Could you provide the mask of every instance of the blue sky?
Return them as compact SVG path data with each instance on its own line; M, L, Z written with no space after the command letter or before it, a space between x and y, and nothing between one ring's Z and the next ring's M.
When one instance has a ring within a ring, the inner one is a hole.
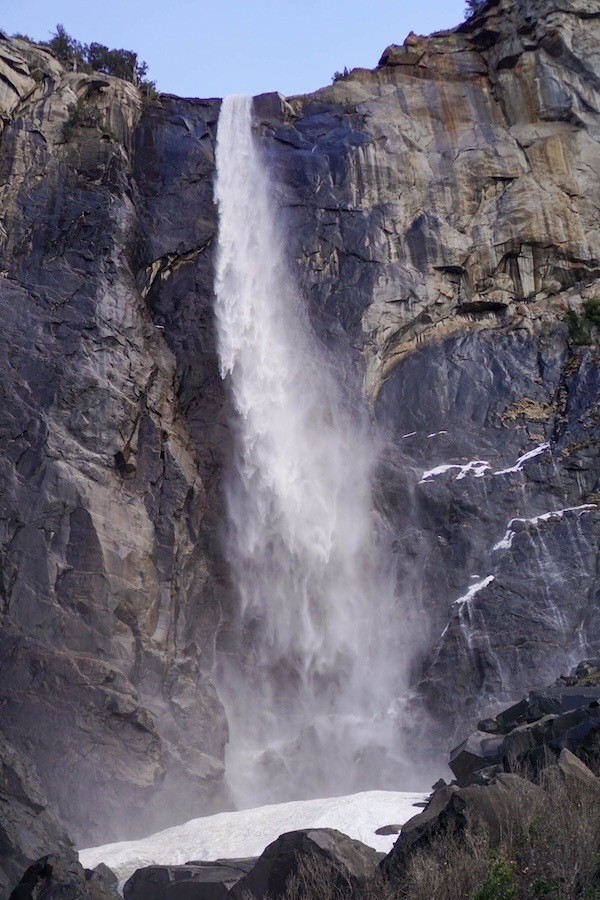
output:
M240 0L183 0L175 4L158 3L153 0L104 0L100 3L89 3L84 0L18 0L0 1L0 27L9 33L22 32L37 40L48 39L59 21L72 36L85 43L95 41L114 47L134 50L149 64L148 77L157 82L157 89L185 96L207 97L238 93L256 94L276 90L286 95L309 92L330 83L333 72L358 66L374 67L388 43L401 43L411 30L423 34L457 25L464 18L465 0L421 0L420 4L402 0Z

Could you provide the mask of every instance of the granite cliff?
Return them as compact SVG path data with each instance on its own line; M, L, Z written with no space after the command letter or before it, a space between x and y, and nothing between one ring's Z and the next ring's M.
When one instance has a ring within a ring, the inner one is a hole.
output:
M594 301L600 296L600 13L594 0L492 0L458 29L388 47L375 70L356 70L315 94L287 99L275 94L255 98L257 132L273 170L296 271L318 338L352 364L379 430L382 449L374 500L394 536L398 591L420 623L413 662L412 708L450 734L496 699L552 680L572 662L599 650L600 628L597 603L600 375ZM213 201L214 141L220 102L165 96L144 104L134 86L109 76L66 71L44 48L4 36L0 41L0 302L2 309L0 384L0 730L8 746L0 799L7 804L24 766L38 772L51 812L35 785L25 806L41 816L59 817L80 846L145 830L228 804L223 762L228 725L213 681L216 648L226 641L233 596L219 536L223 513L221 476L230 448L227 407L216 363L212 288L216 213ZM1 826L3 850L23 842L20 813ZM32 859L51 849L42 838L24 854ZM76 107L95 112L78 125Z

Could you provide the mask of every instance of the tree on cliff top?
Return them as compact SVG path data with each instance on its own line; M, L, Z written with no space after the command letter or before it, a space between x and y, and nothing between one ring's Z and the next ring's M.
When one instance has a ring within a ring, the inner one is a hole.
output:
M143 81L148 68L146 61L138 62L137 54L133 51L121 49L110 49L104 45L94 42L88 45L81 43L69 35L62 24L57 24L56 29L47 45L60 61L68 63L76 70L98 71L124 79L136 84L143 84L154 85Z
M467 18L471 17L485 5L486 0L466 0L466 8L465 13Z
M85 53L87 49L81 42L77 41L69 35L62 24L57 24L56 29L47 45L60 61L72 63L74 69L85 64Z

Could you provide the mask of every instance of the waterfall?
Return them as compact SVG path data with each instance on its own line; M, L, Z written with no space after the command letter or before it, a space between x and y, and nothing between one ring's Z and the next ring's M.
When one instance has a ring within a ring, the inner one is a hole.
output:
M227 478L228 556L239 602L223 638L218 673L219 691L225 702L231 734L226 767L235 798L242 805L380 787L399 787L398 722L393 700L402 690L402 651L394 614L394 574L379 540L372 508L370 483L375 461L366 418L343 401L337 372L312 330L285 258L283 231L272 202L269 178L252 131L252 99L232 96L223 101L218 127L216 200L220 216L215 291L221 377L226 380L233 412L234 457Z

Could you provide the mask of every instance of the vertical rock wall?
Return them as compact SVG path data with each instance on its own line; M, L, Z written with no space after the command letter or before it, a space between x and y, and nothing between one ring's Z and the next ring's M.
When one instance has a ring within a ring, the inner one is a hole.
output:
M176 361L135 282L135 268L144 245L138 212L139 194L132 172L133 133L143 111L136 89L114 78L66 73L47 53L19 41L2 45L4 72L20 98L8 108L1 148L0 300L2 304L1 521L0 552L2 731L35 762L49 796L80 845L149 829L224 804L222 753L227 733L222 707L209 677L219 608L208 585L205 472L177 396L180 376ZM64 127L76 102L100 111L102 127L75 127L66 141Z

